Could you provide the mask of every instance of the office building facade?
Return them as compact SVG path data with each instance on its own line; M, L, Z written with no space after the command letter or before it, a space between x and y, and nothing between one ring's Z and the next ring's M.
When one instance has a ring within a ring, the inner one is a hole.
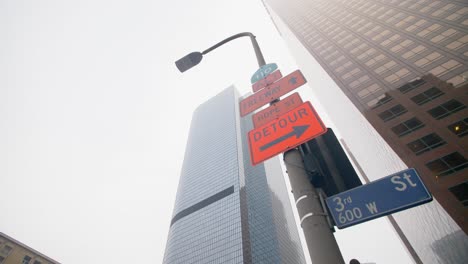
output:
M19 264L17 263L26 264L58 264L60 263L43 254L35 250L11 237L5 234L0 232L0 264Z
M240 118L238 109L239 95L234 87L230 87L198 107L193 116L170 228L163 263L305 263L304 257L280 164L277 158L256 166L251 166L246 133L252 128L251 117Z
M336 84L355 110L359 112L392 150L398 158L389 158L382 163L386 167L398 167L400 163L416 168L436 201L429 205L396 215L396 221L423 263L462 263L468 261L468 240L466 235L468 230L468 129L468 67L468 1L396 0L263 0L275 24L301 65L307 64L304 55L313 58ZM328 102L327 111L336 112L331 94L314 86L316 95L322 100ZM348 126L339 131L350 134L362 128ZM368 175L372 181L378 176ZM363 137L362 144L369 140Z

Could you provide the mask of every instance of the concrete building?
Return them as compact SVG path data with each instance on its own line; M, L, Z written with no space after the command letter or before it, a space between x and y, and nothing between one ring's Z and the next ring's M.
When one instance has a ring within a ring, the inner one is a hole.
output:
M177 193L176 200L163 263L169 264L176 263L305 263L304 256L281 168L278 157L256 166L251 166L247 138L247 132L253 128L250 116L239 118L239 96L235 87L230 87L198 107L193 116Z
M5 234L0 232L0 264L60 264L56 261L20 242L9 236Z
M363 152L358 160L363 166L369 168L366 172L371 180L385 176L371 166L378 167L389 174L405 167L415 167L436 199L433 203L395 215L395 219L407 241L409 249L416 252L415 261L427 263L467 263L468 199L468 108L468 67L466 63L468 55L468 1L400 0L263 0L268 12L308 79L313 75L311 61L316 61L339 88L339 92L331 92L320 87L314 87L314 93L325 106L327 112L339 128L340 134L344 136L353 153L358 153L357 145L368 145L367 153ZM356 120L355 125L348 125L347 120ZM337 103L341 97L345 98L342 105ZM379 159L372 157L375 153L379 153ZM382 142L372 147L371 142Z

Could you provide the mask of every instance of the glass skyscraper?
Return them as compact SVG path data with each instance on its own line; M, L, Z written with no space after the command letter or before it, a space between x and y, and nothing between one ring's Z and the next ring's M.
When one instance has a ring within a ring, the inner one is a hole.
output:
M182 169L163 264L180 263L283 263L288 264L305 263L304 256L281 168L277 157L255 167L251 165L247 140L247 132L252 129L252 122L250 117L240 118L238 107L239 95L236 89L231 86L198 107L193 116Z
M408 210L394 215L398 232L418 263L468 263L468 181L468 92L468 1L402 0L263 0L268 12L308 79L316 81L313 90L352 152L357 158L369 178L374 180L408 167L415 167L435 198L432 203ZM326 81L332 81L336 84L324 88L313 76L317 72L327 73Z

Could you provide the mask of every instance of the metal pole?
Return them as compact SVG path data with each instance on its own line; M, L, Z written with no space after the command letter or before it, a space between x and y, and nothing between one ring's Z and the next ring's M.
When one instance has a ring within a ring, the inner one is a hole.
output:
M292 190L299 215L301 227L302 227L311 259L314 264L330 263L337 264L344 264L344 260L342 256L326 217L326 212L322 206L319 196L314 186L309 181L304 166L303 160L298 149L292 149L284 153L284 160L290 180Z
M242 32L244 33L239 33L225 39L216 44L202 52L203 56L204 55L221 46L228 42L233 40L237 38L246 36L250 37L256 56L259 67L263 66L266 64L264 58L257 41L256 40L256 36L249 32Z

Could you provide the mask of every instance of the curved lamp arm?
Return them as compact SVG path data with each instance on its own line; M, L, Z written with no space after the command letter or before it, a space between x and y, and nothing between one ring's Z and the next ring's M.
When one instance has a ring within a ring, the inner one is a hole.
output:
M257 59L257 61L260 67L266 64L264 58L257 41L256 40L256 36L249 32L244 32L232 36L216 44L202 52L202 55L206 54L217 48L222 45L228 42L238 38L247 36L250 37Z
M250 37L257 59L258 65L260 67L266 64L263 55L257 42L255 35L249 32L244 32L232 36L225 39L202 52L193 52L176 61L175 63L180 72L183 72L191 68L199 63L202 59L203 55L208 53L217 48L232 40L242 37L246 36Z

